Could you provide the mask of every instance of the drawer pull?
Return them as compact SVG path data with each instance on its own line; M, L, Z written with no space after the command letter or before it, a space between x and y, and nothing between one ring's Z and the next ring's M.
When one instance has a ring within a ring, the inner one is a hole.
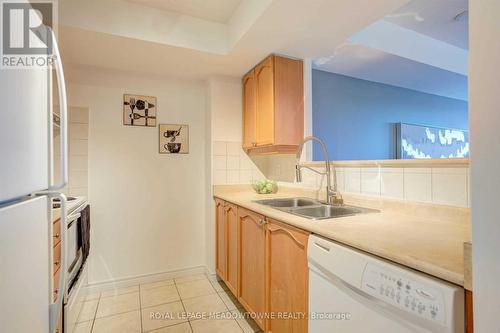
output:
M321 244L317 242L314 242L315 245L324 250L328 252L330 251L330 248L325 245Z

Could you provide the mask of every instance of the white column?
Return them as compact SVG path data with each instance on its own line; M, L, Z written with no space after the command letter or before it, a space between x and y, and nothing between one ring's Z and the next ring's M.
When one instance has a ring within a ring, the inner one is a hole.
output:
M469 75L469 110L471 141L471 194L473 253L473 273L475 332L498 332L500 307L500 261L498 257L500 250L500 147L500 111L499 106L500 80L500 39L498 35L500 28L500 2L496 0L469 0L470 16L469 30L470 42Z

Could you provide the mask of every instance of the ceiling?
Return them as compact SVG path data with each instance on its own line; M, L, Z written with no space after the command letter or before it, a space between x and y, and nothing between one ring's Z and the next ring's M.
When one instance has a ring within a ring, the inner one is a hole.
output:
M223 75L240 77L271 52L302 58L315 58L329 55L351 35L405 4L409 0L337 0L333 1L315 0L242 0L226 25L149 7L122 0L64 0L59 7L59 40L64 63L66 67L91 68L107 70L124 70L146 76L165 76L192 79L204 79L213 75ZM143 15L137 16L138 8Z
M467 100L467 77L463 75L431 66L361 45L346 43L337 49L334 58L336 60L329 62L329 58L319 59L314 62L314 68L361 79L395 86L446 97L462 100Z
M221 23L226 23L230 18L242 0L165 0L126 0L126 1L139 4L150 7L194 17L205 20Z
M466 12L457 20L453 19L459 14L462 13L468 9L468 0L414 0L392 13L385 16L385 20L406 28L464 49L468 49L468 16Z
M313 64L314 68L357 78L391 85L451 98L467 100L468 26L466 15L460 20L454 20L455 16L467 9L467 0L413 0L388 15L352 35L329 56L314 59Z

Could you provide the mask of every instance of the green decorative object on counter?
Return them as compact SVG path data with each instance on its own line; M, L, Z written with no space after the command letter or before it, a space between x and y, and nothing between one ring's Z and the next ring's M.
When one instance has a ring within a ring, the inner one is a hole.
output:
M278 186L276 182L271 180L265 180L257 181L252 184L252 188L259 194L267 194L276 193L278 190Z

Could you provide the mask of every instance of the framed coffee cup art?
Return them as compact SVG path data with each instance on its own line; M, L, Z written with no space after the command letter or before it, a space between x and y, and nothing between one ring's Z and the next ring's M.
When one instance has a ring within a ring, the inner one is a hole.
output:
M181 124L159 124L159 154L189 154L189 126Z

